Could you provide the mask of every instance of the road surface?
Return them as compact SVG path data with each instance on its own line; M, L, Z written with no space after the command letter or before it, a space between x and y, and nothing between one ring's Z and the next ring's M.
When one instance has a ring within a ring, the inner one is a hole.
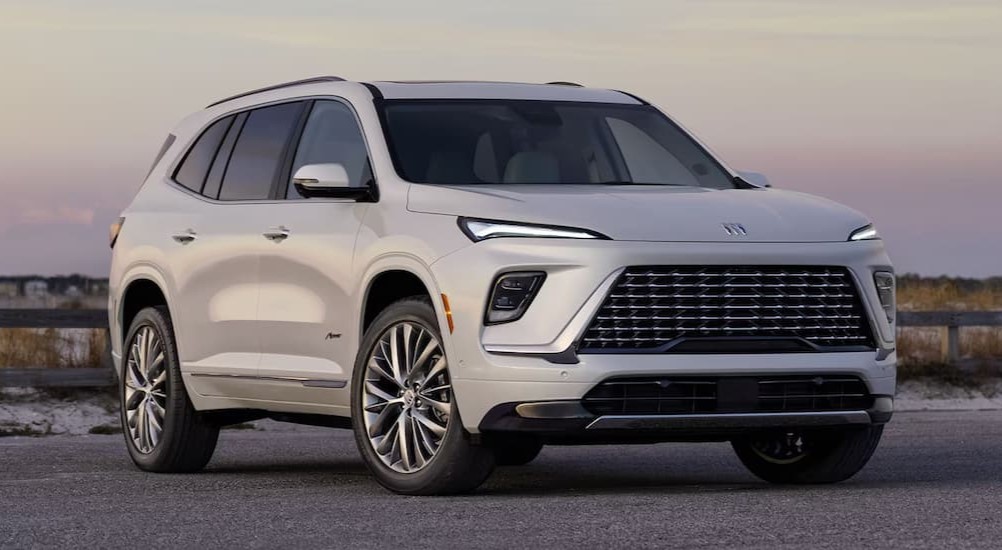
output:
M776 487L760 482L745 472L726 444L671 444L625 447L547 447L537 461L525 467L499 469L477 494L443 498L401 497L387 493L367 474L347 431L295 427L266 431L223 431L214 459L204 473L189 475L152 475L136 471L127 458L120 435L0 438L0 547L233 548L448 548L747 547L770 548L997 548L1002 546L1002 411L901 413L893 419L869 467L848 483L818 487Z

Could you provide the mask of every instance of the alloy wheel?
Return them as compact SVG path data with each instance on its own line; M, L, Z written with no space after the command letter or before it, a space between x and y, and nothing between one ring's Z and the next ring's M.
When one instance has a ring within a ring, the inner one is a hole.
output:
M405 321L390 326L382 333L368 359L362 389L363 422L369 444L381 461L392 470L402 473L414 473L425 467L436 455L447 431L451 411L452 393L446 358L440 342L432 332L414 322Z
M751 444L751 449L763 459L774 464L792 464L806 457L808 453L807 445L802 434L790 432L770 438L754 440Z
M161 439L163 431L167 397L167 366L163 341L152 326L144 326L138 330L133 339L124 374L124 399L123 404L126 415L126 428L135 447L140 453L149 454L154 450Z

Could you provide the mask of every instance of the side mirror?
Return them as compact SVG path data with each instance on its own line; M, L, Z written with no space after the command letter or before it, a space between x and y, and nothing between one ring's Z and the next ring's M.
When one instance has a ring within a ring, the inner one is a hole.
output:
M738 171L739 177L745 181L757 187L767 188L772 187L767 177L763 174L754 172Z
M350 179L344 165L337 163L325 163L323 164L310 164L299 167L293 176L292 181L300 195L307 198L316 197L359 199L372 197L375 188L370 186L354 187L350 186Z

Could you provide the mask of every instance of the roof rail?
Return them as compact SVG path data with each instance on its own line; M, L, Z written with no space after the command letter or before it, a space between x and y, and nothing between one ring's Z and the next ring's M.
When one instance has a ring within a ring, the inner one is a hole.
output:
M576 87L583 87L583 85L574 82L564 81L555 81L551 82L547 82L546 84L551 85L558 85Z
M326 82L334 82L345 81L345 79L337 76L318 76L315 77L292 81L288 82L252 90L228 97L217 101L205 107L208 108L240 98L256 94L298 85Z

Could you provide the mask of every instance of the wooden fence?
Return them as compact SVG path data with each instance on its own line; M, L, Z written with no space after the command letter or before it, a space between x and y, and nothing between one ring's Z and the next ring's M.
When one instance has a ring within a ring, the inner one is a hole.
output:
M898 313L898 327L941 327L941 359L950 365L964 366L971 362L962 360L959 350L959 328L969 326L1002 327L1002 311L971 311L965 312L931 311L919 312L903 311ZM0 368L0 387L98 387L114 384L115 377L111 364L109 348L105 352L105 365L100 368L47 368L43 365L26 366L22 368ZM0 328L56 328L79 329L107 328L107 311L102 309L0 309Z
M104 366L97 368L48 368L44 365L27 365L17 368L0 368L0 387L101 387L115 384L115 376L110 354L110 339L106 338ZM103 309L0 309L0 328L49 328L72 329L108 329L108 312Z

